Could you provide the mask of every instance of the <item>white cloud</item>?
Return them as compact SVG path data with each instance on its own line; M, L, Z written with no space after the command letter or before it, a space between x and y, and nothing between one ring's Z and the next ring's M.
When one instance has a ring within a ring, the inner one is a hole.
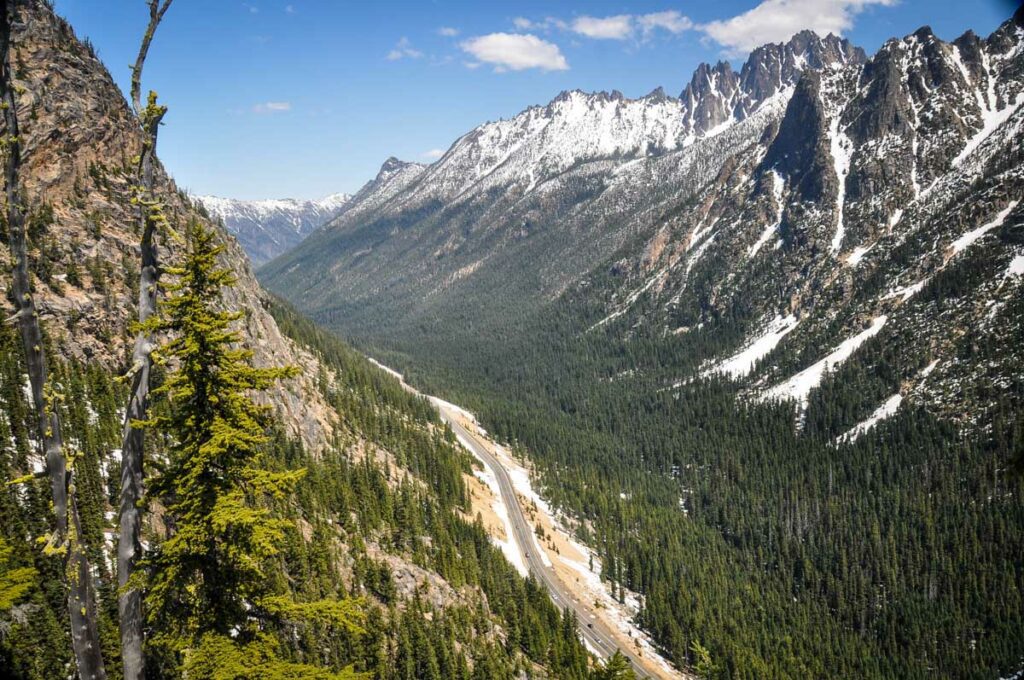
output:
M897 0L763 0L759 5L746 12L725 20L713 21L696 27L713 40L724 47L729 54L741 55L765 43L785 41L801 30L809 29L823 36L829 33L840 35L852 27L855 16L871 5L890 6L896 4Z
M647 14L636 17L636 21L643 34L647 36L656 29L662 29L674 34L678 34L684 31L692 29L694 25L692 21L687 17L675 10L670 10Z
M285 6L285 12L289 14L294 14L296 11L294 5L290 4L289 4Z
M459 33L459 29L452 27L442 26L437 29L437 34L446 37L456 37Z
M419 59L424 55L421 51L414 49L407 37L402 37L391 51L386 55L386 59L392 61L400 60L404 58Z
M569 66L558 46L529 34L492 33L467 40L461 43L460 47L479 61L495 65L495 71L511 70L515 71L533 68L537 68L547 71L568 70Z
M517 17L513 19L513 23L515 27L521 30L529 30L535 28L535 24L528 19L521 17Z
M256 104L252 108L252 112L259 114L270 114L291 111L291 103L284 101L270 101Z
M245 2L241 5L248 10L252 14L256 14L260 12L258 7Z
M434 160L439 158L444 155L445 151L441 149L432 149L423 153L422 155L424 158Z
M633 18L629 15L617 15L602 18L583 16L576 18L572 23L572 31L594 39L604 39L623 40L629 38L633 31Z

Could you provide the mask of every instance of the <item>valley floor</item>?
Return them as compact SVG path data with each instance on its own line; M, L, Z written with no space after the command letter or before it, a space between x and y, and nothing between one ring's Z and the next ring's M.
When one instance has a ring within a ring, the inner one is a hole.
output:
M532 573L547 590L556 606L573 610L577 613L580 631L588 648L600 658L607 659L617 648L628 658L641 677L675 680L688 677L673 667L657 651L648 636L632 622L639 609L639 597L629 592L620 603L600 577L600 561L590 550L575 540L565 526L566 520L558 516L531 487L529 471L489 436L470 412L436 397L428 397L446 423L452 428L462 445L482 463L484 470L478 476L484 488L474 490L472 511L481 515L485 525L508 558L524 575ZM374 361L379 367L398 378L406 389L414 391L397 372Z

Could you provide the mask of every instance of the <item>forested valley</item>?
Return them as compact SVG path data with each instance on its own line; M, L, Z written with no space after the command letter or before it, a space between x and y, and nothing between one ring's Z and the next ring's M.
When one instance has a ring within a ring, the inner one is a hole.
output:
M803 420L794 417L793 405L738 402L733 384L719 376L666 387L730 345L749 312L742 307L706 325L704 334L667 338L655 329L635 328L624 344L614 330L584 333L601 316L601 306L583 291L532 317L507 310L507 323L485 330L458 316L419 327L415 346L384 338L356 339L358 344L404 372L412 382L475 410L486 426L527 452L539 471L545 494L581 522L580 539L599 548L606 580L643 594L642 620L675 662L695 664L694 641L709 651L718 677L932 677L937 669L952 677L992 677L1016 667L1024 641L1021 599L1024 592L1024 509L1021 478L1011 470L1024 451L1024 417L1012 405L1023 396L1019 379L1003 392L990 436L963 432L922 409L903 410L853 442L838 441L879 394L886 394L905 359L877 337L813 392ZM948 273L934 289L954 289L973 274L970 264Z

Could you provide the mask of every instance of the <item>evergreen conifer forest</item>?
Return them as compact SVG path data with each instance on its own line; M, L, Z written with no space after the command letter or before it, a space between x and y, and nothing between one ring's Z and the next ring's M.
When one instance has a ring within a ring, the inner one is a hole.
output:
M1024 665L1024 10L1018 9L989 33L941 37L926 25L863 50L847 35L895 3L747 0L721 7L627 9L549 8L547 18L516 16L487 36L447 24L382 52L379 68L459 69L459 77L570 78L591 44L617 46L616 74L635 52L716 43L724 58L698 65L679 96L566 90L546 104L482 124L417 162L388 158L370 182L323 198L244 200L187 192L162 160L197 152L170 135L194 92L164 86L153 57L180 52L195 0L129 0L68 12L110 12L110 26L135 25L128 68L116 67L64 17L62 0L0 0L0 290L0 680L561 680L865 678L1022 678ZM352 16L332 45L344 54L368 8L312 2L274 7L278 17L330 11ZM225 113L271 129L294 104L270 99ZM785 40L729 37L745 20L784 17ZM356 90L377 77L304 58L302 78L349 75ZM267 2L208 8L210 20L271 12ZM245 58L202 65L219 79ZM831 12L847 23L826 33L814 22ZM273 51L270 37L240 37ZM493 8L470 12L482 26Z

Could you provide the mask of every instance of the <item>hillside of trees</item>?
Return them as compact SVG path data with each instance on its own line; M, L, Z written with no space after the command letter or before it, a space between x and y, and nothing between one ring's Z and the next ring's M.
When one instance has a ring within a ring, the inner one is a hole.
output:
M353 338L354 342L404 373L411 383L474 410L488 429L521 449L535 463L546 497L580 522L580 538L602 554L605 579L643 594L642 623L674 661L692 667L698 662L694 642L709 652L716 677L744 678L843 677L1001 677L1019 668L1024 644L1021 601L1024 594L1024 506L1021 479L1008 469L1024 448L1024 416L1012 406L1021 399L1021 382L1013 381L989 431L964 430L919 408L905 409L853 442L836 442L882 395L891 394L901 357L879 337L868 343L812 393L805 418L795 418L793 404L756 403L737 398L734 385L722 378L695 379L671 389L666 387L734 343L743 311L706 325L703 333L673 339L639 325L624 343L616 333L583 333L601 313L599 304L585 292L562 298L534 316L514 317L498 327L472 327L463 319L440 319L424 329L416 344L397 338ZM944 279L967 276L958 269Z

